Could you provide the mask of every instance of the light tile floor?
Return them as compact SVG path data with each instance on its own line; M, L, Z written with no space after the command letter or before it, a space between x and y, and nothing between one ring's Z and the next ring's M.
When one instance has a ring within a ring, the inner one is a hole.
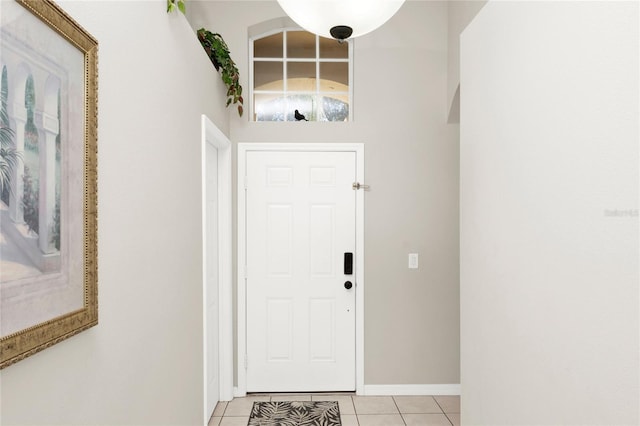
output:
M343 426L460 426L460 396L357 396L351 393L331 394L321 393L319 394L275 394L253 395L243 398L237 398L229 402L220 402L217 406L210 421L208 426L246 426L254 401L338 401Z

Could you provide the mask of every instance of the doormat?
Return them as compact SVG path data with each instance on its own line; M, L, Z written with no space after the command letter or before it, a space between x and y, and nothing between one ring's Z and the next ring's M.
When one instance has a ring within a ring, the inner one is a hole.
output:
M254 402L248 425L249 426L341 426L339 407L337 401L294 401L290 402L286 401L279 401L275 402Z

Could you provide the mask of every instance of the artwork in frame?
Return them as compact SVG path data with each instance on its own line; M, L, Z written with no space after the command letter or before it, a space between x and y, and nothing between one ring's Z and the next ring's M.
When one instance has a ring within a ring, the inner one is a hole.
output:
M98 323L97 274L97 41L51 0L2 0L0 20L0 221L0 368L4 368L93 326Z

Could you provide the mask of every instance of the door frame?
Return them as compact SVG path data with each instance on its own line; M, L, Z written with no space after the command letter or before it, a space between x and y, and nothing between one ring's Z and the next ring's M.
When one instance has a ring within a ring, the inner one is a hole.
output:
M207 320L207 289L209 285L207 277L208 260L207 251L207 236L211 226L208 217L206 184L207 186L207 145L213 146L217 151L217 169L218 173L217 186L218 206L217 210L218 244L218 307L219 311L218 324L212 326L218 326L219 351L218 355L219 399L223 401L230 401L233 397L233 356L232 273L233 269L232 258L232 154L231 143L224 133L205 115L201 115L201 145L202 199L202 219L203 235L202 242L203 318L203 369L204 425L208 424L211 413L207 413L207 399L208 395L207 330L210 325Z
M237 261L237 387L234 391L234 396L239 397L246 396L247 390L246 364L247 350L247 336L246 261L246 206L245 183L247 154L248 152L354 152L356 156L356 181L364 185L364 143L238 143L237 184L238 203L237 210L237 242L238 246ZM356 351L356 394L364 394L364 246L364 190L356 190L356 240L355 271L357 279L356 286L356 339L355 343Z

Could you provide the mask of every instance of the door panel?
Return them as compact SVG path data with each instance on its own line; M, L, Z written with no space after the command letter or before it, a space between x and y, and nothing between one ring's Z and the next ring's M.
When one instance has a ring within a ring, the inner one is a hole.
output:
M308 239L310 258L310 273L312 277L332 277L335 275L334 270L334 260L336 255L334 235L335 223L334 219L335 209L335 205L311 205L310 212L309 241Z
M266 350L268 362L275 362L290 361L294 358L292 357L293 343L293 318L292 314L293 308L291 299L267 299L267 309L266 340L267 346Z
M247 155L246 229L247 243L247 392L284 391L355 391L355 288L345 289L343 281L354 278L343 275L343 252L355 252L355 193L351 186L356 176L356 154L352 152L263 152L249 151Z
M292 276L292 247L293 225L293 205L271 204L267 206L266 241L262 255L267 258L267 273L269 277L274 278L279 277L283 278ZM255 250L258 253L260 249Z
M309 305L309 335L310 351L309 358L311 362L335 362L335 321L336 317L335 312L335 301L328 299L311 299Z

